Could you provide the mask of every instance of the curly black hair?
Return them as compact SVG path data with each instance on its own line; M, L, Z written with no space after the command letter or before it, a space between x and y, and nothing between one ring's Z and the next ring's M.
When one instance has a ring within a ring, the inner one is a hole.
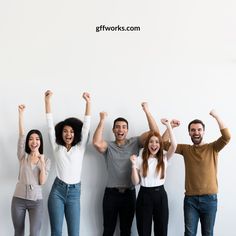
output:
M74 132L74 138L72 144L72 146L74 146L78 144L81 140L82 136L81 130L82 131L83 122L77 118L71 117L72 118L68 118L63 121L59 122L55 127L56 144L65 146L65 143L62 137L63 128L66 126L71 126Z

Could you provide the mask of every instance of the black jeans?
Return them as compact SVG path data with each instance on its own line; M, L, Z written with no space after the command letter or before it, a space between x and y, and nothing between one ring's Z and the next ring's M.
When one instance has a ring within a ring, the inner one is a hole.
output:
M151 236L152 220L154 221L154 236L167 236L168 224L168 215L169 217L168 202L167 195L163 185L162 186L152 187L143 187L141 186L138 194L136 212L137 227L139 236Z
M104 229L103 236L113 236L115 229L118 215L119 215L120 223L120 235L123 236L130 236L131 234L131 228L134 216L136 199L135 189L128 189L120 191L118 189L114 188L106 188L105 191L103 201L103 219Z

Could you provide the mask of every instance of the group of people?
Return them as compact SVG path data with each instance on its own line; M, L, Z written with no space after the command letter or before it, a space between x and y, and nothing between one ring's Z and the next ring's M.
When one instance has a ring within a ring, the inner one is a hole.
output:
M93 136L93 146L104 156L107 168L108 176L103 199L103 236L113 236L119 215L121 236L130 236L133 219L136 212L137 229L139 236L151 236L152 222L154 222L154 236L168 236L168 222L169 214L167 194L164 187L169 160L176 153L184 156L185 168L185 189L184 208L185 236L196 236L198 223L201 222L201 231L203 236L212 236L213 232L217 208L217 194L218 190L217 171L218 153L230 140L229 130L216 112L212 110L210 114L218 124L221 134L218 139L210 143L204 143L203 138L206 127L201 120L195 119L188 124L188 132L193 144L177 144L172 129L181 125L178 120L161 119L161 123L166 126L166 131L161 135L157 124L148 108L148 104L144 102L142 107L147 119L149 130L139 136L127 138L129 127L128 121L122 117L115 118L112 129L115 141L107 141L103 138L107 113L100 112L100 120ZM83 121L77 118L72 117L60 122L54 127L51 105L52 92L48 89L45 93L45 109L50 142L53 152L56 168L56 177L50 192L48 200L48 208L51 231L51 236L62 236L63 220L65 216L69 236L79 236L80 226L80 193L82 164L89 136L91 113L91 101L90 94L86 92L82 94L86 104ZM50 159L44 156L42 133L38 130L30 130L25 138L23 117L25 106L19 104L19 137L17 154L20 166L18 180L12 200L12 219L16 236L24 236L25 227L25 215L28 210L30 222L30 236L39 236L41 227L43 210L42 187L46 180L50 169ZM137 201L135 187L140 184Z

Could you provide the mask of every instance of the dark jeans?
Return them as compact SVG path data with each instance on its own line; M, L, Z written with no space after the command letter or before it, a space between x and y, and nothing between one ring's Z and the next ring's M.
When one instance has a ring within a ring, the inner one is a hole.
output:
M68 234L70 236L79 236L80 222L80 183L76 184L67 184L58 178L56 178L53 185L49 196L48 203L48 207L51 229L51 236L62 236L62 229L64 217L65 216L67 224Z
M39 236L42 223L43 215L43 200L39 200L35 201L25 199L14 197L13 196L11 208L12 218L15 233L13 234L16 236L24 236L25 234L25 218L26 212L27 210L29 214L30 230L30 236Z
M135 206L136 198L135 189L128 189L123 192L115 188L106 188L105 191L103 201L103 219L104 229L103 236L113 236L115 229L118 215L119 215L120 223L120 235L123 236L130 236L131 234L131 228L133 220L135 210Z
M136 210L136 215L137 227L139 236L151 236L152 224L152 219L154 222L154 236L167 236L168 226L168 219L169 215L167 195L163 185L162 186L152 187L143 187L141 186L138 194Z
M217 209L217 197L216 193L211 195L187 196L185 196L184 201L184 208L185 230L185 236L196 236L197 232L197 228L199 220L200 218L202 236L213 236L213 231L215 220Z

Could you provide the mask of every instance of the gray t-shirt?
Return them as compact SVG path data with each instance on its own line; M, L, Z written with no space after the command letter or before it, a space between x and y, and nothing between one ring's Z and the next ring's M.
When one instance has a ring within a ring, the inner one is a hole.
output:
M133 137L129 139L127 139L125 144L121 146L118 146L115 141L108 142L108 147L104 155L106 161L108 173L108 176L107 187L132 187L133 185L131 181L131 167L130 156L134 154L139 156L139 152L142 147L142 146L139 140L139 137Z

